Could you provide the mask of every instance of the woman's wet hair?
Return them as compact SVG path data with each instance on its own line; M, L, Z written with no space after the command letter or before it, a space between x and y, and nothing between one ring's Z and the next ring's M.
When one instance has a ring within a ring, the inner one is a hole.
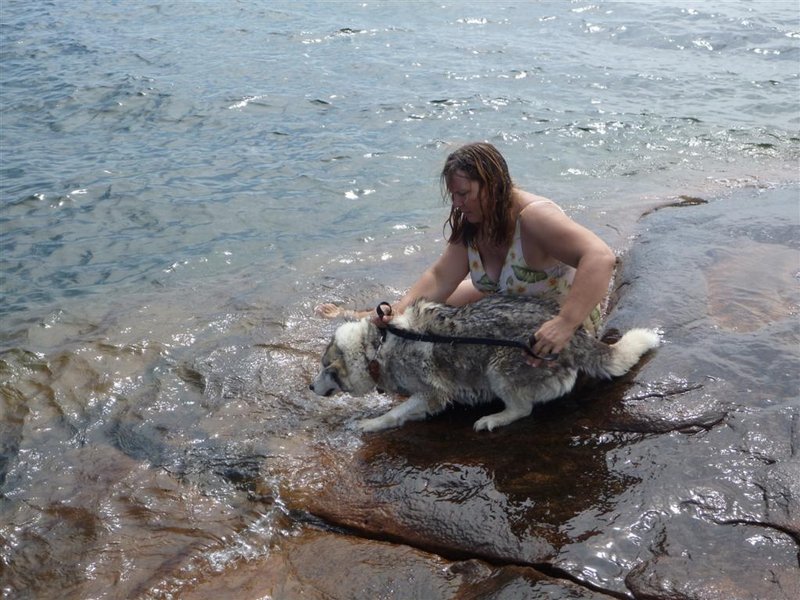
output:
M479 192L483 210L484 221L477 225L468 222L460 211L452 207L445 226L450 228L449 242L458 242L468 245L475 245L479 228L483 228L487 237L498 244L506 244L513 234L509 214L513 185L506 161L496 147L486 142L477 142L464 145L449 155L442 170L440 180L443 198L449 202L450 197L447 185L451 177L458 171L463 172L470 179L479 183Z

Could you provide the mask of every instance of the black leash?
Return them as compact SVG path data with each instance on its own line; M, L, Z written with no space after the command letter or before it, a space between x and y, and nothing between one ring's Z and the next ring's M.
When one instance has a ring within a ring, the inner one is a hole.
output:
M536 342L535 336L532 335L527 345L521 341L493 338L453 336L429 333L418 333L398 328L388 323L385 328L392 334L405 339L422 342L458 344L481 345L515 347L521 349L534 358L550 362L558 359L558 354L551 354L544 356L540 356L534 353L532 349ZM377 306L376 311L379 317L391 315L391 305L387 302L382 302ZM384 311L383 306L387 306L389 311Z

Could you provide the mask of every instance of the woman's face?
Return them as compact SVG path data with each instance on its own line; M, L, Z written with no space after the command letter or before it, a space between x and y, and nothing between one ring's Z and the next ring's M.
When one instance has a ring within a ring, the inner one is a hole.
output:
M483 219L483 209L482 196L479 182L471 179L462 171L455 171L449 178L447 182L447 188L452 200L452 206L460 211L468 222L475 224L480 223Z

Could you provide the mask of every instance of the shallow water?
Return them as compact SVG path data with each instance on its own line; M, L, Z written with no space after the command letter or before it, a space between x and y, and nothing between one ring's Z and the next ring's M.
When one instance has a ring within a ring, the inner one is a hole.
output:
M353 449L362 443L347 427L355 415L389 405L389 398L318 400L306 388L332 324L311 318L311 308L322 299L366 307L400 292L440 248L445 207L440 200L436 173L449 149L463 141L486 138L501 147L520 186L552 197L624 254L641 230L640 214L680 197L725 198L735 189L766 190L797 181L800 26L796 5L784 2L728 3L712 9L673 3L378 4L294 3L35 3L5 1L0 9L0 152L0 382L0 583L5 597L171 597L272 550L300 527L285 503L286 485L316 490L317 476L305 471L320 445ZM668 309L690 328L699 318L744 336L796 311L796 246L754 236L732 247L712 236L703 268L709 289L701 307L686 288L638 310L654 314ZM726 376L744 365L755 381L791 377L774 369L757 376L759 357L739 354L731 341ZM455 463L453 474L480 477L480 471ZM587 451L587 468L602 455Z

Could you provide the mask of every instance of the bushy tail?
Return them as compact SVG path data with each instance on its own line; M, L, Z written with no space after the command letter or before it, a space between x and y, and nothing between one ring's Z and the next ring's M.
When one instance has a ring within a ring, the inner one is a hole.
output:
M638 362L643 354L659 345L661 336L653 329L636 328L628 331L615 343L604 348L604 352L599 352L599 360L593 361L588 365L580 365L579 368L596 377L617 377L625 374Z

